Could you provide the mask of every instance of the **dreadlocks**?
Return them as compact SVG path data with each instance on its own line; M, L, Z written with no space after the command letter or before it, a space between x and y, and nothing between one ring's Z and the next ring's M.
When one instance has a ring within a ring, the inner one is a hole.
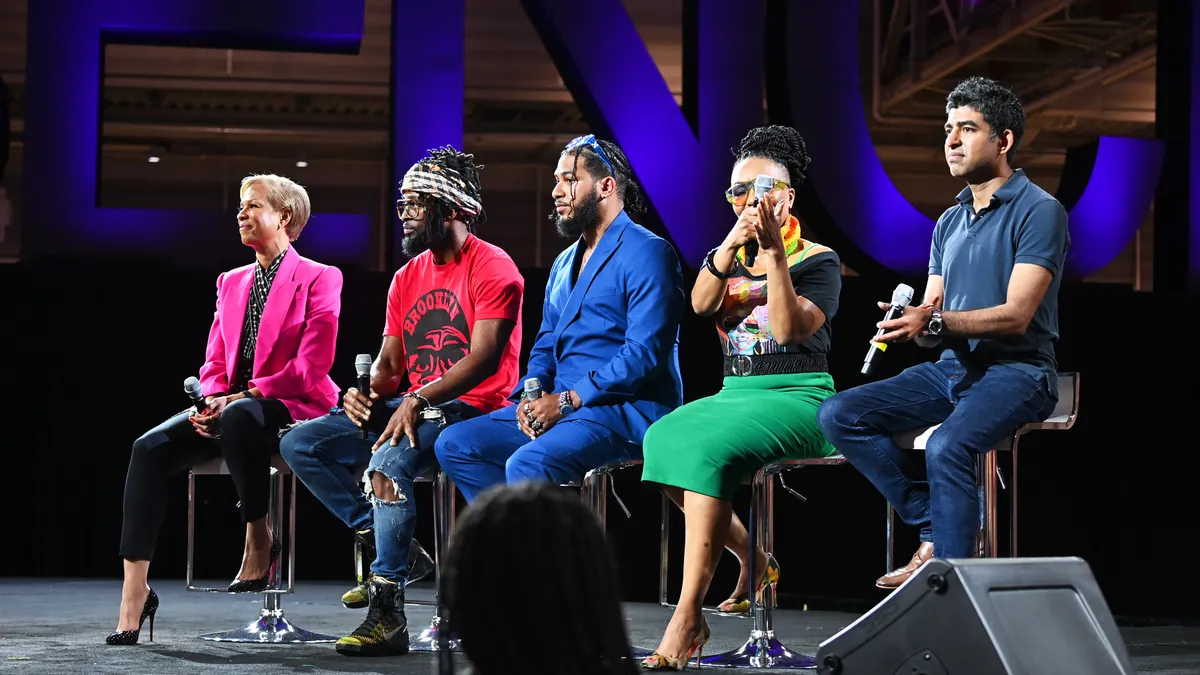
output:
M585 168L589 174L598 180L609 175L614 177L617 187L617 192L624 204L624 210L635 220L645 214L645 201L640 186L635 179L628 159L620 148L612 142L596 139L614 168L611 172L599 155L591 148L585 145L563 151L563 154L571 154L575 157L576 169L581 158Z
M491 489L470 506L456 526L447 555L443 588L452 630L480 675L533 672L590 675L634 674L636 670L625 630L616 567L611 550L595 516L573 495L551 484L533 482ZM510 639L512 634L538 634L538 644L563 646L550 660L542 653L531 653L528 644ZM512 612L513 603L503 601L509 588L522 588L524 611Z
M804 141L798 131L791 127L776 125L770 125L751 129L746 135L734 151L736 163L748 158L757 157L769 160L784 168L789 177L788 181L792 188L798 188L805 178L805 171L810 161Z

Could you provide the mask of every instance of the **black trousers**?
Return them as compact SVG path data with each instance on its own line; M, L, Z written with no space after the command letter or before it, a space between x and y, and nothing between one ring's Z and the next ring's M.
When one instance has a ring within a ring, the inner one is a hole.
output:
M240 500L240 514L243 522L252 522L267 515L270 495L269 477L270 455L278 451L279 430L293 421L285 405L278 399L239 399L225 407L218 421L220 440L210 439L197 434L186 411L173 417L146 433L134 442L125 487L120 555L127 560L151 560L166 509L168 479L204 461L223 455Z

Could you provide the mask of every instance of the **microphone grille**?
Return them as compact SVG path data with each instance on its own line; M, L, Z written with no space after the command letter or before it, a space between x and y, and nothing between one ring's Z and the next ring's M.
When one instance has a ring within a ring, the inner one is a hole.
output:
M185 379L184 388L186 393L194 397L200 395L201 391L201 385L198 379L193 376Z
M358 354L356 357L355 364L357 375L369 375L372 362L372 358L370 354Z
M759 174L756 178L754 185L755 189L755 197L761 197L763 193L768 193L774 188L775 180L772 176L764 174Z
M914 289L910 286L906 284L899 284L893 292L891 304L894 306L903 307L908 306L914 295Z
M524 389L528 392L540 390L541 386L540 381L536 378L530 378L524 381Z

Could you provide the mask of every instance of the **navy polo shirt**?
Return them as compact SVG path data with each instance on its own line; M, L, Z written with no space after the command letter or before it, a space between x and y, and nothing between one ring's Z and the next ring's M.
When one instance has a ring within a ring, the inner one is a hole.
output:
M1021 170L1017 170L994 194L990 204L976 213L973 206L973 196L969 187L958 194L957 203L942 214L934 230L928 273L943 276L944 289L943 311L965 311L998 306L1006 301L1010 277L1015 264L1026 263L1042 266L1052 273L1053 278L1024 335L970 339L946 336L942 359L953 358L982 365L1000 363L1024 370L1036 377L1045 376L1051 392L1057 395L1057 364L1053 348L1058 336L1058 295L1065 256L1069 241L1066 210L1054 197L1031 182Z

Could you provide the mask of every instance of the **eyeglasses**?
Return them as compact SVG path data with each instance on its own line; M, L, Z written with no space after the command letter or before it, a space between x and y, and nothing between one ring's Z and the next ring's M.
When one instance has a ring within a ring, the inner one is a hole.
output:
M415 220L423 217L425 205L419 202L408 202L401 199L396 201L396 212L401 219L411 219Z
M565 146L565 150L574 150L582 146L590 148L595 152L608 169L611 175L615 177L616 173L612 165L602 147L592 133L588 135L577 137Z
M735 183L725 191L726 200L731 204L738 206L744 206L747 202L749 195L754 189L754 181L743 182ZM790 185L784 181L776 179L772 188L772 192L776 190L785 189L789 189Z

